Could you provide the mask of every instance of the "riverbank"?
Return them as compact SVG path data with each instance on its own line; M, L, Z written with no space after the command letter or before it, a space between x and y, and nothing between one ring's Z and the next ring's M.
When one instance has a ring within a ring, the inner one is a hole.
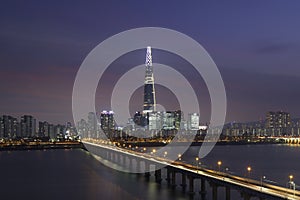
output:
M84 145L80 142L74 141L66 142L47 142L39 143L15 144L1 144L0 147L0 151L13 151L32 150L38 150L57 149L85 149Z
M159 142L141 142L131 141L128 141L124 142L120 142L121 147L124 143L126 146L131 145L132 147L136 146L141 147L156 147L165 146L169 144L170 144L173 146L200 146L205 143L203 141L187 142L175 142L171 143ZM283 142L277 141L219 141L215 144L218 145L257 145L276 144L283 144ZM205 145L209 145L214 144L214 142L206 142Z

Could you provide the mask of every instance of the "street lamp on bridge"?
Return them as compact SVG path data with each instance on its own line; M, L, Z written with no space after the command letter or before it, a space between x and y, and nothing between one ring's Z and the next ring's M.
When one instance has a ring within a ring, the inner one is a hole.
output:
M181 156L183 155L179 154L178 155L178 160L181 161Z
M261 190L262 192L263 182L265 178L266 180L266 176L261 176Z
M252 169L249 165L247 168L248 174L249 179L250 178L250 174Z
M289 181L292 182L293 180L293 175L289 175Z
M166 150L164 153L164 157L166 157L168 153Z
M198 169L199 161L199 157L197 157L195 158L196 162L196 167L197 165L196 171L198 174Z
M217 163L219 171L220 173L220 168L222 164L221 160L220 162L219 160Z
M155 154L156 153L156 149L152 149L152 150L151 154Z
M289 183L289 189L293 189L294 190L294 194L293 194L295 197L295 191L296 185L294 181L293 180L294 176L293 178L293 175L289 175L289 180L288 185Z

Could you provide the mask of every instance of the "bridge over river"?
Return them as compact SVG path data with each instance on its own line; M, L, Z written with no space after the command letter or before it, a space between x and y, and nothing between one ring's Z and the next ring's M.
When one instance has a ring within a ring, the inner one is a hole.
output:
M186 192L187 195L191 197L195 194L194 189L194 180L199 179L201 183L200 188L200 193L201 199L206 199L208 183L212 190L212 199L217 200L218 196L218 188L223 187L225 188L225 195L224 199L229 200L231 199L231 190L236 190L240 192L243 199L248 200L254 197L261 199L300 199L300 191L271 184L267 183L262 180L255 180L248 177L242 177L234 175L217 170L208 169L201 166L188 164L180 161L180 157L176 160L171 160L164 156L159 156L154 153L148 153L135 151L131 149L127 149L119 147L113 144L111 145L106 144L83 141L86 148L93 154L102 158L110 163L109 166L121 170L145 175L145 177L149 177L153 174L157 183L161 183L161 181L166 180L169 186L175 189L176 186L180 186L183 192ZM175 174L181 174L180 178ZM162 174L162 170L167 172ZM165 173L166 177L162 177Z

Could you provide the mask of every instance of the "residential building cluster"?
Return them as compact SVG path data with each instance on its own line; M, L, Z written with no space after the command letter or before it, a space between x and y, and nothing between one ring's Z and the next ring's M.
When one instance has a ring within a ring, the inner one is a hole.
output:
M243 136L248 137L252 136L269 137L293 136L300 136L300 120L294 119L296 120L291 119L290 113L281 111L268 111L266 115L265 119L260 121L255 122L241 123L233 122L225 125L223 129L222 134L229 137L239 137Z
M59 124L55 125L50 123L46 121L41 121L37 122L37 121L33 116L29 115L25 115L21 116L20 120L14 117L7 115L2 115L0 118L0 138L9 139L32 138L39 138L55 140L58 139L63 139L73 136L77 134L75 129L69 121L66 125L61 125Z

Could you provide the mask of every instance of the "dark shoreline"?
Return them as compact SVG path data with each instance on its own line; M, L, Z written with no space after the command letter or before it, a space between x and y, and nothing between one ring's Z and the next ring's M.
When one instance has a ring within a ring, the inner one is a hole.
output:
M276 144L285 144L287 143L272 141L258 141L260 142L254 141L250 142L246 141L219 141L215 144L218 145L222 146L229 145L257 145ZM125 142L120 144L123 144L135 146L144 147L160 147L168 145L168 143L158 142ZM203 143L203 141L199 141L201 142L191 142L193 143L187 142L181 142L173 143L170 145L175 146L188 146L186 145L193 146L201 146ZM210 142L208 142L204 144L207 145L213 144Z
M60 149L81 149L86 150L86 149L83 143L79 142L73 142L71 143L58 143L36 144L28 144L12 145L14 144L0 146L0 151L15 151L34 150L39 150ZM232 145L256 145L277 144L286 144L286 143L271 141L261 141L257 142L251 141L253 142L243 141L220 141L215 144L219 146ZM128 141L126 142L121 142L121 145L125 144L128 145L142 147L162 147L168 145L168 143L158 142L133 142ZM204 143L201 141L199 142L191 142L193 143L185 142L181 142L173 143L170 145L175 146L200 146ZM213 143L207 142L209 143L205 143L205 145L209 145Z
M0 146L0 151L15 151L34 150L40 150L59 149L82 149L86 150L85 146L80 142L76 142L72 143L67 143L69 144L63 143L58 143L40 144L31 144L11 145Z

